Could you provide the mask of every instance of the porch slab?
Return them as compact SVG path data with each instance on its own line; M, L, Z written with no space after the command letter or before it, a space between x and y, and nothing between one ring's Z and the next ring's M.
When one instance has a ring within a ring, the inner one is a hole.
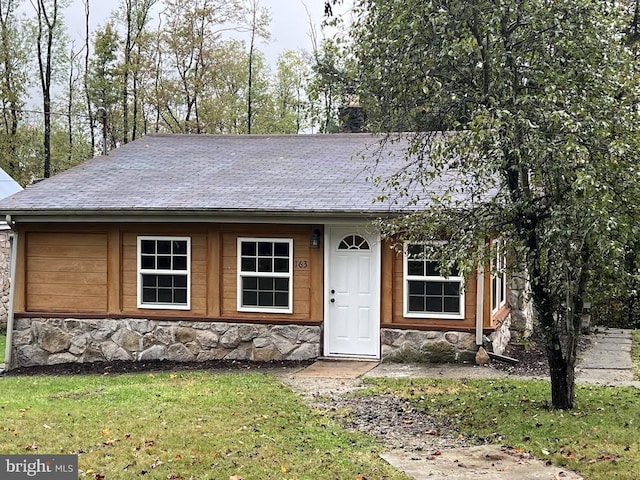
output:
M312 364L306 368L295 373L294 377L311 378L315 378L354 379L360 377L374 368L380 363L375 361L339 360L319 360Z

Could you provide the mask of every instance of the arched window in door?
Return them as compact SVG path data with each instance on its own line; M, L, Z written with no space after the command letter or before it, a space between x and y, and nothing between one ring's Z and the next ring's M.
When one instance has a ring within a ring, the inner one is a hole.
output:
M338 250L370 250L370 246L367 240L361 236L356 234L352 234L344 237L339 243Z

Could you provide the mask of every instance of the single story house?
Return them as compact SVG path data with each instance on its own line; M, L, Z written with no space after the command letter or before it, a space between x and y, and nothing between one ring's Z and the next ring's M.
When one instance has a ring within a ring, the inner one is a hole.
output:
M369 179L394 173L405 164L405 142L386 142L370 134L339 134L331 135L262 135L240 136L183 135L149 135L36 184L0 202L0 211L18 239L13 254L15 272L9 326L8 367L75 362L118 361L243 359L260 361L312 359L322 357L374 359L411 352L430 360L472 361L484 335L508 333L509 308L505 280L492 278L487 267L470 278L441 278L428 259L413 259L391 247L372 226L373 219L425 206L404 204L402 199L374 203L382 189ZM419 249L420 245L407 245L405 249Z

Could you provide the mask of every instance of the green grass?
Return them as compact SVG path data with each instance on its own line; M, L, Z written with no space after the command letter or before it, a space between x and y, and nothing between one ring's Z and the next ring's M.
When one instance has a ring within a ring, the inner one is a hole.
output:
M79 453L80 478L128 478L165 479L169 478L226 479L235 474L244 479L355 479L361 476L367 478L407 479L377 457L380 447L370 436L346 432L330 419L306 407L300 399L272 376L251 373L233 374L210 374L202 372L56 377L38 376L8 376L0 379L0 450L3 454L24 453Z
M636 380L640 380L640 330L633 330L633 336L632 351L631 351L634 373L634 377Z
M577 407L572 411L557 411L549 408L550 389L547 381L488 380L412 380L372 379L369 393L392 393L410 398L420 409L446 419L457 432L526 450L538 457L579 472L590 480L637 479L640 462L640 390L628 387L577 386Z

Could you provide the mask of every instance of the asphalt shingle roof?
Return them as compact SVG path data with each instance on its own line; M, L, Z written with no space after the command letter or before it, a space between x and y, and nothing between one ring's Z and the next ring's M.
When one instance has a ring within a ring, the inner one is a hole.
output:
M377 165L380 138L369 134L336 134L332 135L254 135L232 136L197 135L149 135L111 151L108 156L95 158L0 201L0 212L21 215L105 214L117 212L212 213L218 212L234 213L251 212L256 213L329 214L333 213L374 215L416 207L373 201L381 192L381 188L367 179L374 172L370 168L375 166L375 174L385 176L397 171L405 164L405 142L387 143Z

